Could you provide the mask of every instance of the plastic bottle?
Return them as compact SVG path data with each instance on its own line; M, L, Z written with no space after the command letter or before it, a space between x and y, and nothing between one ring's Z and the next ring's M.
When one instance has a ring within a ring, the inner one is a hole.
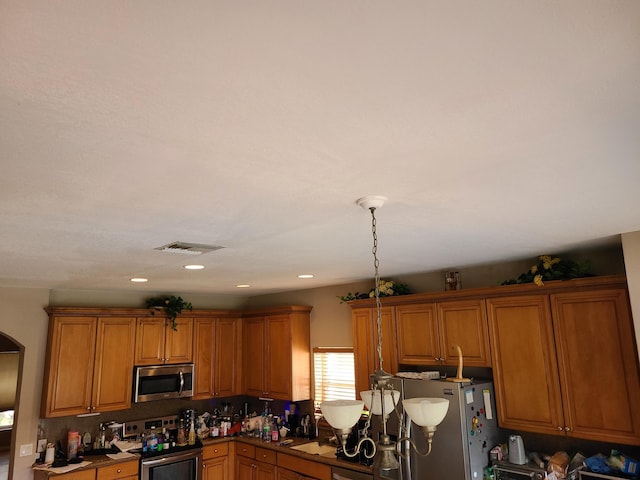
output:
M162 436L163 450L168 450L170 447L169 439L169 435L166 429L166 428L163 427Z
M278 442L279 440L279 431L277 423L277 420L274 416L273 421L271 427L271 438L272 442Z
M148 451L149 451L153 452L158 450L158 440L157 436L155 432L155 427L153 427L150 431L149 435L147 437L147 441Z
M262 440L265 442L270 442L272 441L271 432L271 417L270 415L266 417L264 417L263 425Z
M196 436L194 424L195 424L195 421L191 421L190 428L188 436L188 444L191 445L195 445L196 441Z
M147 436L147 431L143 432L141 437L142 447L142 452L145 453L148 451Z

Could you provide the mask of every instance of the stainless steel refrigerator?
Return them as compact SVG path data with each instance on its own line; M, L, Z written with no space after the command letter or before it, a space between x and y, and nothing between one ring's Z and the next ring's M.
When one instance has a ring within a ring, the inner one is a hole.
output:
M492 381L479 381L471 383L457 383L440 380L402 379L395 378L396 388L401 391L403 398L428 397L438 397L450 399L449 407L446 417L438 427L433 439L432 452L426 457L421 456L412 451L409 460L400 459L402 469L390 476L404 480L482 480L485 467L489 465L489 450L504 439L505 434L500 431L497 421L493 385ZM420 451L424 452L427 448L425 437L414 423L410 428L410 434ZM396 438L399 431L397 417L393 414L389 417L388 433ZM379 422L372 422L374 439L378 436L381 427ZM390 478L381 476L378 472L374 472L375 478Z

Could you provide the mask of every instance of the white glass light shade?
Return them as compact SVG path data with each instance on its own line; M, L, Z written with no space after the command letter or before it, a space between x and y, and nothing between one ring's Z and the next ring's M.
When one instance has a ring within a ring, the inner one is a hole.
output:
M330 401L327 401L320 404L320 409L325 420L334 428L340 430L350 429L352 427L357 423L361 416L364 404L362 401L354 400L334 400Z
M448 410L450 400L442 398L413 398L403 400L403 406L406 412L415 424L419 426L436 426L442 422Z
M380 390L369 390L360 392L361 397L368 410L374 415L381 415L382 413L381 395L382 395ZM399 400L400 392L396 390L386 390L384 393L384 406L385 416L388 416L393 411Z

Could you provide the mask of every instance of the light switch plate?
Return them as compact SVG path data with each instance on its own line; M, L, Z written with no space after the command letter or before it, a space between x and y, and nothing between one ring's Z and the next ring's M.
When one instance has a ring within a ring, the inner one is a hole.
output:
M29 456L33 455L33 445L31 444L22 444L24 445L20 445L20 457Z
M39 439L37 443L37 453L41 453L45 451L46 450L47 440L48 439Z

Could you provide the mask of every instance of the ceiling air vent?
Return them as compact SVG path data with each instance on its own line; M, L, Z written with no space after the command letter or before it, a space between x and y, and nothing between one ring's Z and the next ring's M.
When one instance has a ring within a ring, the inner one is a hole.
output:
M221 249L226 247L214 245L199 244L184 242L174 242L154 249L165 252L176 253L191 255L198 255Z

